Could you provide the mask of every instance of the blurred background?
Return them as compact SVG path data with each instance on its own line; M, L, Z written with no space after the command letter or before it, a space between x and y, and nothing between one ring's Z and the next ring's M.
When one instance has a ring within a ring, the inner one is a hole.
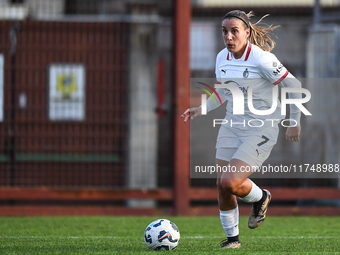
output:
M0 215L150 215L154 214L205 215L218 213L214 179L189 179L189 157L210 161L214 159L214 147L208 151L201 146L190 146L189 125L185 126L179 116L190 104L189 78L213 78L216 54L224 47L220 30L221 18L230 10L254 11L253 23L266 14L271 14L263 22L281 26L274 31L276 44L273 52L294 76L317 81L302 85L311 91L312 99L306 106L313 114L313 118L302 118L302 141L298 144L287 143L284 138L285 129L281 130L279 141L267 163L276 164L304 163L339 164L339 111L340 33L340 0L289 0L285 1L249 0L229 1L219 0L70 0L0 0ZM273 214L324 214L335 215L340 212L339 174L337 178L314 178L256 179L257 184L273 189ZM205 140L216 140L216 132L204 132Z

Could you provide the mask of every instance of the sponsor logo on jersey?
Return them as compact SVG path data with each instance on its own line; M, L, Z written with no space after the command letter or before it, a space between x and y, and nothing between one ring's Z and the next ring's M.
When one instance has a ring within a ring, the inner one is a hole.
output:
M275 68L277 69L273 71L274 76L275 75L278 75L282 70L283 69L283 65L281 64L280 63L279 67Z
M243 87L235 81L229 80L230 81L225 81L224 84L231 84L235 85L236 83L236 85L244 94L248 92L248 90L249 86L245 87ZM231 93L231 92L230 90L226 88L227 91Z
M245 78L248 78L249 74L247 67L243 73L243 77Z
M225 74L226 74L226 69L221 69L221 72Z
M277 66L277 62L273 62L273 67L276 67Z

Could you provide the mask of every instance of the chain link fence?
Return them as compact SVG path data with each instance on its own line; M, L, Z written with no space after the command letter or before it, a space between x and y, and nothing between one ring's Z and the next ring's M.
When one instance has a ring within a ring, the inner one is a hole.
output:
M109 189L116 188L155 188L160 185L169 186L171 182L163 180L171 174L170 146L171 134L170 124L171 108L171 36L171 1L165 1L161 4L156 1L128 1L27 0L23 1L0 1L0 38L1 92L0 185L7 187L45 187L78 189L83 188ZM159 176L157 169L161 170Z
M173 179L173 116L178 113L173 113L173 22L174 14L173 1L140 0L136 1L111 0L1 0L0 8L0 185L6 187L45 187L78 189L83 188L107 189L120 188L143 189L171 188ZM288 1L284 3L263 1L240 1L236 2L196 0L192 2L192 19L190 35L190 65L192 78L214 78L215 56L224 47L220 31L221 17L231 9L254 10L254 22L267 13L266 23L281 26L274 31L276 44L273 52L292 74L299 78L335 78L334 82L327 85L327 90L315 84L306 84L306 88L311 90L313 99L307 106L315 116L331 119L332 125L324 125L320 118L302 118L302 143L292 144L285 142L285 129L281 130L279 140L267 162L271 164L297 164L301 162L334 163L339 161L338 99L339 55L339 20L327 21L321 18L319 26L314 25L314 1ZM322 186L338 187L338 179L258 179L258 185L307 187ZM202 148L192 147L191 156L209 161L214 161L214 144L209 153L202 152ZM191 179L191 187L214 187L216 182L211 179ZM335 1L320 1L322 13L339 10L339 3ZM204 133L206 140L216 141L216 133Z

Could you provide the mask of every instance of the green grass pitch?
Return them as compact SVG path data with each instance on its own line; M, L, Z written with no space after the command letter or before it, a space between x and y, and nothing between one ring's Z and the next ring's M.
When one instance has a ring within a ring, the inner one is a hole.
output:
M219 249L219 243L225 236L218 217L180 217L161 217L46 217L0 218L0 254L121 254L152 254L168 252L176 254L295 254L340 254L340 217L273 217L269 216L259 228L253 230L247 229L247 217L240 217L240 237L243 248L235 250L225 250ZM151 251L146 247L143 238L145 228L150 222L159 218L167 218L173 221L179 228L181 235L181 239L177 248L173 251Z

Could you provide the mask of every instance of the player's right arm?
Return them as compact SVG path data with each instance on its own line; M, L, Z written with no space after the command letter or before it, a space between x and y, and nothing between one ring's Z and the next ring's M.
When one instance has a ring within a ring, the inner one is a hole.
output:
M184 117L184 122L187 123L189 119L193 120L195 118L202 115L201 112L202 112L201 107L201 106L197 107L192 107L187 109L181 116L183 119ZM219 107L221 104L215 104L214 100L210 97L207 100L207 112L211 111ZM223 104L226 100L226 98L224 95L223 89L216 89L216 91L219 95ZM214 92L213 96L217 98Z
M202 115L201 112L201 106L197 107L192 107L187 109L180 117L184 118L184 122L187 123L190 119L192 120L197 117ZM217 56L216 60L215 69L215 73L217 81L217 83L221 83L221 76L218 64L220 60L218 59L222 57L221 51ZM219 107L221 104L215 104L214 100L210 97L207 100L207 112L211 111ZM224 95L224 89L219 88L221 89L215 89L218 94L223 104L226 100L226 98ZM213 95L216 99L217 98L214 92Z
M195 118L201 115L201 107L191 107L193 108L188 108L181 116L181 118L184 118L184 122L187 123L189 119L193 120Z

